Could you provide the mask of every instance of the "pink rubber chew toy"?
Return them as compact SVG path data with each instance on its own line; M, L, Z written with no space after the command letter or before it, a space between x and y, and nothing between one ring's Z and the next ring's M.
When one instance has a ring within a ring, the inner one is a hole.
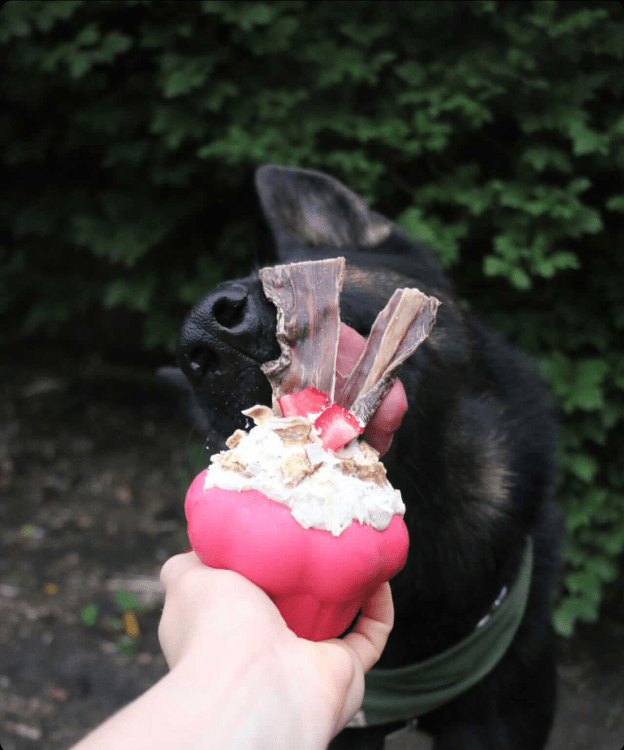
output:
M337 637L347 629L364 603L381 583L389 580L401 570L406 562L409 542L407 529L400 515L394 515L387 529L380 531L355 521L337 537L324 530L303 528L293 517L289 507L272 500L257 490L236 491L214 488L204 489L206 470L195 478L187 493L185 507L190 543L201 561L208 566L236 571L263 589L276 604L289 627L300 637L316 641Z

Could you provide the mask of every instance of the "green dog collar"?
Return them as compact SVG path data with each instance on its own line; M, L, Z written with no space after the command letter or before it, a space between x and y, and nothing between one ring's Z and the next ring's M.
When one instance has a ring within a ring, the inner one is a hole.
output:
M492 613L482 619L473 632L460 642L442 653L422 662L395 669L373 669L365 675L365 694L362 708L363 716L360 725L377 725L397 721L406 721L425 714L452 700L477 683L496 666L513 640L524 614L529 592L533 563L533 544L529 536L521 566L516 581L509 591L504 588L494 604Z

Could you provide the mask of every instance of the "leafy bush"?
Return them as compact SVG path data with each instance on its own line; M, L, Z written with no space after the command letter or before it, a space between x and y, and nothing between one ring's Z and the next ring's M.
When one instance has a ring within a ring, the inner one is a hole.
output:
M559 632L569 634L578 620L595 621L606 587L619 573L624 545L623 391L624 267L624 115L621 107L624 17L617 2L494 2L306 2L302 0L182 3L54 1L5 3L0 14L2 164L6 176L2 205L0 311L10 323L13 342L35 332L52 335L68 321L119 305L141 313L147 346L171 351L181 312L224 276L246 272L257 251L258 215L250 179L257 164L272 162L318 168L332 173L437 250L467 303L537 358L560 406L563 428L562 465L558 491L566 510L569 535L565 594L555 614Z

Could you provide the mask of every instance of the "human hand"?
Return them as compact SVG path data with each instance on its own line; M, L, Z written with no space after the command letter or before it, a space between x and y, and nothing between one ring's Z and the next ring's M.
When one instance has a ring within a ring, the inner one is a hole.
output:
M393 607L389 584L384 583L366 603L353 631L341 639L317 642L300 639L287 627L276 606L262 590L237 573L209 568L203 565L193 552L168 559L161 572L161 580L166 592L165 606L159 628L159 639L170 670L184 673L185 683L198 685L210 696L218 696L217 717L227 725L227 739L232 745L235 731L239 746L256 747L258 736L266 732L274 747L325 748L331 738L344 727L360 707L364 692L364 674L379 659L393 624Z
M393 434L399 427L408 407L405 391L401 382L397 379L393 384L370 421L365 432L365 436L370 445L383 455L390 448ZM337 366L338 378L346 377L364 349L366 339L342 322L338 348Z

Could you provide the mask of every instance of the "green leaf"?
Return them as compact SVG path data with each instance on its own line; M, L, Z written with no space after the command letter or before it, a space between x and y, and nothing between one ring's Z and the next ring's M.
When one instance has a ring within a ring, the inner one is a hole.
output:
M40 30L47 33L58 20L65 21L69 20L85 2L85 0L56 0L53 2L47 2L39 3L36 12L35 22ZM25 6L31 3L24 3Z
M180 55L167 53L163 56L161 64L163 69L163 95L168 99L184 95L203 86L210 74L214 64L218 60L217 56L207 58L203 56L195 58L186 58Z
M541 359L540 365L543 376L553 391L555 395L561 399L567 396L570 390L570 375L572 368L572 364L569 356L559 351L555 351Z
M92 68L93 60L90 55L81 53L77 51L67 59L71 77L75 79L79 79Z
M496 0L477 0L474 5L475 12L477 15L488 14L494 14L498 9L500 3Z
M571 454L566 457L566 464L575 476L587 484L591 484L599 469L598 462L591 456L584 454Z
M578 542L576 536L570 535L567 540L565 555L565 559L572 567L579 568L584 566L588 556L584 548Z
M590 525L593 517L593 509L590 505L579 503L575 503L573 507L569 506L566 510L566 527L569 532L573 533L579 529ZM584 556L580 557L576 555L569 554L569 560L575 565L579 565L585 560Z
M569 573L565 579L566 585L570 592L577 595L582 596L586 604L586 608L583 613L584 614L589 611L589 601L595 605L599 603L601 596L601 584L600 579L595 571L586 568L585 570Z
M225 7L226 9L224 16L227 21L236 23L243 31L248 32L255 26L268 26L280 12L279 8L279 4L259 2L254 2L249 2L227 3Z
M613 211L624 211L624 194L612 196L606 203L606 208Z
M517 290L526 291L532 287L532 279L523 267L525 258L529 253L528 249L518 243L519 237L517 231L512 231L496 235L493 242L497 255L485 256L483 263L483 271L486 276L504 276ZM512 193L506 196L510 200L515 200Z
M558 40L561 36L577 34L581 31L585 31L589 30L599 22L605 22L608 17L609 13L607 9L603 7L594 8L581 6L578 10L562 15L561 19L549 25L548 30L549 36Z
M536 171L541 173L548 168L552 168L565 173L570 173L573 169L572 161L567 153L559 149L548 147L537 146L528 149L522 156L522 160L530 164Z
M575 195L581 194L586 191L592 186L592 181L585 177L581 177L573 180L569 183L567 188L569 192Z
M391 23L385 22L371 23L367 21L359 21L350 20L339 25L340 32L354 42L368 48L377 40L382 38L390 33L392 28Z
M394 73L406 82L410 88L416 88L416 89L422 85L426 78L426 68L420 63L413 59L408 59L407 61L399 64L394 67Z
M517 239L514 233L508 232L509 233L498 234L494 239L494 247L498 255L502 256L506 260L511 264L515 263L527 255L527 248L518 244ZM508 194L507 198L511 198Z
M556 633L563 638L570 638L574 635L576 618L573 613L569 612L569 608L567 606L561 605L553 612L553 625Z
M136 608L138 604L136 597L133 593L125 589L120 589L116 591L116 597L117 605L121 610L130 609Z
M461 194L456 196L456 201L461 204L466 206L469 210L471 215L475 216L479 216L492 206L492 197L490 191L486 189L475 188L464 190Z
M574 599L570 598L566 598L555 610L553 616L553 623L555 630L560 636L568 638L574 636L576 622L578 618L578 608Z
M555 275L557 271L572 268L580 268L580 263L578 257L572 252L561 251L547 257L538 258L534 252L531 258L533 271L540 276L547 278L551 278Z
M460 240L468 233L468 227L466 223L458 223L442 222L436 216L425 217L422 211L415 207L409 207L397 218L397 223L405 229L408 235L415 241L429 244L445 268L448 268L458 260L459 254Z
M91 46L96 44L100 39L100 33L98 24L93 22L84 27L77 35L75 41L78 46Z
M597 359L584 359L577 364L572 390L567 402L567 409L576 408L587 411L601 409L604 404L603 382L606 375L609 370L609 366L605 361Z
M603 548L604 552L614 557L620 556L623 550L624 552L624 523L622 509L624 506L624 496L620 496L620 523L616 528L612 529L605 540Z
M99 606L96 602L92 602L81 608L80 612L80 616L81 620L85 625L89 626L93 626L97 621L99 613Z
M555 610L553 618L554 626L558 634L564 637L569 637L573 635L576 623L579 620L587 622L595 622L598 618L598 607L596 601L589 597L578 595L580 596L566 597Z
M530 277L521 267L515 267L510 270L509 279L514 287L523 291L530 289L532 286L532 282Z
M587 563L587 568L593 572L597 577L597 578L606 583L610 583L616 580L619 571L618 567L613 560L604 555L598 555L589 559Z
M132 47L134 42L133 38L128 35L118 31L111 31L102 39L102 61L110 61L117 56L126 52Z
M147 312L151 305L157 282L156 276L147 276L135 279L127 278L118 278L110 282L104 293L103 303L107 307L115 307L124 305L131 309L143 312Z
M570 234L573 236L577 236L582 233L589 234L596 234L602 231L604 225L600 214L594 210L583 206L583 210L577 213L574 229L572 231L572 225L570 228Z
M435 234L425 219L421 210L413 206L406 209L396 220L398 224L404 228L410 238L415 241L435 246L436 240Z
M486 276L508 275L509 270L509 266L508 262L496 256L485 256L483 263L483 271Z

